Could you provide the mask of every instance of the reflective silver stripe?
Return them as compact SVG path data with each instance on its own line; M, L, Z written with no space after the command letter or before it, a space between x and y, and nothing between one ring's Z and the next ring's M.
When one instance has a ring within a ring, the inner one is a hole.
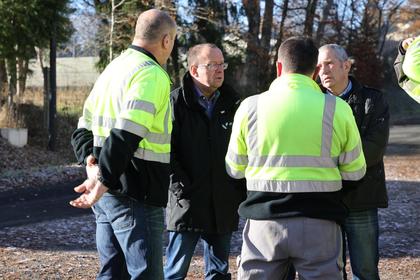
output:
M77 128L85 128L89 130L91 130L92 123L91 122L91 121L88 122L87 120L92 120L92 115L90 111L84 108L82 117L79 118L78 124Z
M91 123L86 121L87 120L83 118L85 117L80 117L78 123L77 128L84 128L90 130L91 130L92 123L91 125Z
M154 161L164 163L169 163L170 159L170 154L168 153L156 153L152 151L141 148L138 148L134 154L134 157L141 159L150 161Z
M88 109L84 109L83 112L83 117L87 119L92 119L92 114Z
M153 103L147 101L137 100L130 100L124 105L123 109L128 110L139 110L147 112L153 115L154 115L156 111L155 107Z
M164 123L164 134L165 134L169 135L170 138L169 132L169 113L171 109L171 105L169 101L168 103L168 106L165 114Z
M145 127L144 126L134 122L130 120L124 119L118 119L118 120L115 125L115 128L124 130L130 132L143 138L147 138L146 137L149 132L149 130Z
M127 74L125 78L121 84L120 88L120 92L123 93L128 82L132 79L134 74L142 68L148 66L155 65L157 65L153 63L155 62L150 61L146 61L138 65L134 68L128 73Z
M101 147L103 146L106 139L106 137L94 135L94 142L93 146L97 147Z
M170 134L152 133L145 127L132 121L125 119L120 119L116 122L114 119L101 117L95 117L94 122L95 125L105 127L110 129L115 128L124 130L130 132L148 140L149 142L159 144L170 144L171 136Z
M155 161L165 163L169 163L170 154L168 153L156 153L152 151L143 149L144 148L138 148L134 154L134 157L141 159L152 161ZM97 147L103 147L106 137L98 136L94 135L94 146Z
M269 167L314 167L333 168L337 167L337 157L332 157L334 158L329 157L309 156L249 156L249 166L260 167L264 167L262 166Z
M325 94L325 101L324 108L322 125L322 129L321 156L324 157L330 157L331 155L332 136L333 128L333 122L336 104L336 97L328 94Z
M226 170L229 176L236 179L240 179L245 178L245 176L244 172L232 169L227 163L226 165Z
M248 156L246 155L239 155L230 150L228 150L227 157L233 162L238 165L248 165Z
M247 179L247 190L252 191L275 192L291 193L308 192L331 192L340 190L342 187L342 180L334 181L315 181L309 180L293 181L269 180Z
M92 125L97 126L108 128L110 129L114 127L116 122L116 120L115 119L101 116L95 116L92 121Z
M341 176L343 180L348 180L355 181L359 180L363 178L366 172L366 166L365 166L357 171L351 172L346 172L340 171Z
M347 164L352 162L357 159L360 155L362 151L362 147L360 142L353 150L340 154L339 159L339 163L342 164Z
M171 139L171 135L169 134L165 134L155 133L149 132L144 138L148 140L150 143L161 144L170 144Z
M331 151L333 131L333 122L336 104L336 97L329 95L325 95L325 101L323 113L322 128L321 156L277 156L279 155L268 156L248 155L249 165L259 167L265 166L270 167L319 167L332 168L337 167L338 159L337 157L331 157ZM247 139L250 150L257 151L258 139L257 119L258 97L250 99L248 110L248 130L249 134Z
M255 96L249 99L248 110L248 138L247 136L249 150L252 151L257 152L258 150L258 137L257 120L258 98L258 96Z

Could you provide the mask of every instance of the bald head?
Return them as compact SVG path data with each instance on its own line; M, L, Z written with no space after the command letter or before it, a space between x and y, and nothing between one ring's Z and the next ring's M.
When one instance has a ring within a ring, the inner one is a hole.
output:
M155 43L160 40L166 34L173 34L176 29L176 24L174 20L165 12L157 9L150 9L140 14L137 21L136 25L135 34L134 40L149 43Z
M152 54L161 65L166 63L170 55L173 48L176 36L176 23L168 14L163 11L156 9L151 9L140 14L137 21L134 39L132 44L144 48Z

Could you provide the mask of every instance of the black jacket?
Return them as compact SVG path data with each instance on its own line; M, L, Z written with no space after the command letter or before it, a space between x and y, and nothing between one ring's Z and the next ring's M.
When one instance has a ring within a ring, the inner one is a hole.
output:
M225 83L219 88L220 94L216 102L211 119L209 119L203 108L198 102L197 97L193 89L193 81L188 71L183 79L182 86L171 93L171 98L173 109L173 125L171 155L171 168L172 172L167 209L167 229L174 231L191 231L211 233L227 233L237 230L238 220L238 205L246 196L245 180L234 180L227 175L225 168L225 157L229 141L234 114L241 100L237 93Z
M359 181L343 181L343 200L346 206L351 210L365 210L375 208L386 208L388 205L388 199L385 181L385 176L383 158L388 141L389 131L389 108L384 96L381 92L373 88L363 86L352 77L349 77L352 83L352 88L349 95L345 99L352 109L361 137L364 155L366 160L367 170L365 177Z

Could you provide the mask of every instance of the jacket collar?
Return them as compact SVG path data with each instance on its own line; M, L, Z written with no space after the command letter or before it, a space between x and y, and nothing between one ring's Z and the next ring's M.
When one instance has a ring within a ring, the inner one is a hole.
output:
M348 96L347 100L352 100L356 101L359 99L357 98L359 94L357 93L364 87L352 76L348 76L348 77L352 84L352 86L348 94ZM323 93L327 94L327 90L320 82L319 85Z
M152 59L159 65L160 65L159 63L153 54L145 49L139 46L133 45L131 45L128 47L134 50L138 51L146 55Z

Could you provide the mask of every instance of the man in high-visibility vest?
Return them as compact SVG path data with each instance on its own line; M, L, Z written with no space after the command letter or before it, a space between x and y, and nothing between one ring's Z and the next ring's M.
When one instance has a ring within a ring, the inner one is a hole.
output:
M388 208L388 198L385 180L385 171L383 159L388 141L389 131L389 107L383 93L375 88L364 86L354 77L349 75L351 63L345 50L342 46L335 44L326 44L319 49L318 64L320 68L319 75L322 85L322 90L327 94L337 96L347 102L352 109L360 134L367 167L366 175L362 180L355 182L343 181L343 201L349 211L348 215L342 225L344 251L342 260L346 260L346 247L349 252L351 268L354 280L365 279L379 279L378 263L379 259L379 233L378 208ZM343 272L346 279L345 269Z
M398 55L394 63L394 67L400 86L416 101L420 104L420 35L416 38L407 38L401 42L398 48Z
M88 180L74 189L82 195L69 203L75 207L84 208L92 207L97 222L96 233L96 240L100 263L99 279L125 279L127 271L132 279L163 279L162 247L163 221L163 209L166 205L169 180L170 141L172 127L169 97L170 87L170 78L162 67L170 56L176 36L176 23L167 13L154 9L141 13L137 21L134 40L131 46L108 65L96 82L84 105L83 114L78 123L78 129L72 134L72 144L79 163L87 163Z
M342 279L342 239L339 224L346 216L346 210L341 200L342 179L359 180L364 176L366 167L359 134L351 109L344 101L330 95L324 95L314 80L318 73L317 64L318 50L311 39L303 37L293 37L282 43L279 49L277 67L278 78L274 80L268 91L245 99L238 109L234 119L231 137L226 157L227 171L234 178L246 178L248 191L247 198L239 207L239 214L247 219L243 234L243 243L239 264L238 279L283 279L287 273L291 263L304 279Z

